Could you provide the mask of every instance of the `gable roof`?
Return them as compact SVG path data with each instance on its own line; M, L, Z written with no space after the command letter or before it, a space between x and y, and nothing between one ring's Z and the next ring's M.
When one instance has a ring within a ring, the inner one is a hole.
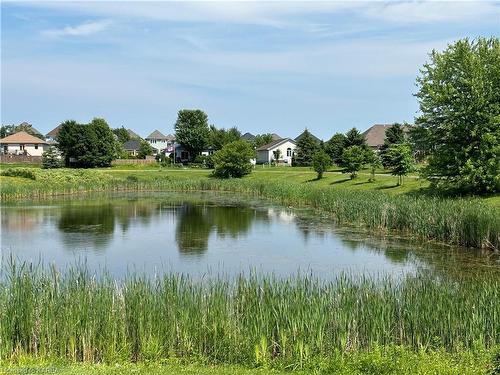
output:
M129 133L130 138L135 139L141 139L141 137L136 133L132 130L131 129L127 129L128 135Z
M175 136L171 134L167 134L169 135L165 136L165 139L168 141L173 141L175 140Z
M131 139L131 140L125 142L123 145L124 150L128 150L126 151L133 150L139 150L140 148L141 143L139 140L135 139Z
M8 136L4 138L0 139L0 143L3 144L19 144L17 143L26 144L47 144L47 142L46 141L29 134L29 133L22 131Z
M62 126L62 124L60 124L45 135L45 137L50 138L56 138Z
M277 139L269 143L258 148L257 147L257 151L268 151L273 149L288 141L294 144L295 146L296 142L295 141L289 138L286 138L282 139Z
M154 139L158 140L159 139L163 140L166 139L166 136L159 131L158 130L154 130L151 134L146 137L146 139Z
M256 139L255 135L252 134L248 132L244 134L241 137L241 139L248 141L252 141Z
M368 129L364 132L362 134L365 138L367 145L371 147L379 147L383 145L386 137L385 135L387 130L393 126L393 124L375 124ZM402 124L403 132L407 133L410 129L412 125L404 123L406 124Z
M294 140L297 142L305 135L306 130L304 130L301 134L297 136ZM307 130L314 140L318 143L319 143L322 141L317 137L308 130Z

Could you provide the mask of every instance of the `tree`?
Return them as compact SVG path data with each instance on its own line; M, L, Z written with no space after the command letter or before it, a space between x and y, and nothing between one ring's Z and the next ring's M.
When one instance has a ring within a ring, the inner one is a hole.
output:
M273 159L276 164L277 164L277 163L281 157L282 155L282 153L280 149L275 149L277 150L273 151Z
M319 145L318 142L306 128L297 143L297 145L294 157L294 166L311 166L312 162L313 156L319 149Z
M421 133L430 145L428 163L424 174L434 185L454 188L464 191L472 191L476 193L494 193L500 190L500 41L497 37L481 38L471 41L467 39L460 40L450 45L443 52L431 51L430 61L424 65L417 80L418 92L415 96L418 98L421 114L416 120L417 126L425 129Z
M341 159L342 154L346 145L347 140L345 135L341 133L335 133L331 138L331 139L326 142L325 146L325 150L330 156L335 164L340 165L342 160Z
M66 166L73 166L86 168L93 167L102 167L109 166L111 162L116 156L116 142L113 133L104 119L95 118L88 124L79 124L72 120L63 123L57 136L58 148L64 156Z
M208 146L210 133L207 114L200 110L189 110L185 109L178 112L178 117L175 125L176 139L189 153L192 159Z
M145 159L147 155L152 155L154 151L153 148L147 141L141 140L140 142L140 146L138 152L138 158L143 159Z
M381 159L379 155L375 152L372 150L366 150L365 162L369 165L371 173L370 177L369 182L374 182L375 180L375 173L376 169L381 167L382 165Z
M129 133L127 129L126 129L122 126L123 127L113 129L112 131L116 136L119 142L122 144L130 140L131 138Z
M368 148L365 137L355 128L351 128L345 135L345 146L343 147L347 148L353 146L359 146L363 148L363 149L367 149Z
M358 145L354 145L356 146L351 146L345 149L342 155L342 161L343 173L350 173L350 178L353 179L357 177L357 171L361 170L366 160L366 150L362 147Z
M272 142L273 138L272 134L268 133L264 134L259 134L255 136L255 140L254 141L255 145L253 145L257 148Z
M223 146L227 144L241 139L241 133L235 126L227 130L223 128L217 129L213 124L210 127L209 139L209 143L210 147L214 150L220 150Z
M410 145L406 143L402 143L398 144L395 144L390 147L388 151L388 156L390 159L390 163L392 167L391 174L398 176L398 185L403 185L404 180L404 176L405 176L414 169L414 166L412 152Z
M331 158L324 150L320 150L313 155L312 166L316 173L317 171L317 178L318 180L322 178L323 177L323 173L330 167L332 162Z
M62 163L60 157L57 152L55 148L56 147L50 146L42 155L42 168L47 169L59 168L62 167Z
M239 178L247 174L251 173L253 166L250 160L255 157L255 152L252 147L248 142L239 139L238 141L232 142L226 145L220 150L214 153L212 158L214 165L214 175L223 178L230 178L235 177Z
M395 123L390 127L386 130L384 142L380 149L380 154L382 161L383 166L386 168L390 168L390 158L388 155L388 150L391 146L395 144L399 144L405 142L405 138L403 126L399 123Z
M2 125L0 128L0 138L3 138L12 134L19 133L17 132L24 131L28 133L28 134L32 135L41 139L45 139L45 137L41 134L35 129L34 129L32 125L25 122L22 123L18 125Z

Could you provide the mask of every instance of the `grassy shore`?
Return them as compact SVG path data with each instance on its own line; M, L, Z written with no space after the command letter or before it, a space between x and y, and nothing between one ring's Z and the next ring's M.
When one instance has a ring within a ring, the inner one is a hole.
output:
M283 369L320 369L324 366L357 366L360 362L380 370L391 363L402 368L415 362L420 354L432 364L440 356L449 363L468 363L474 368L484 367L487 362L485 354L491 355L500 349L500 279L470 276L458 279L435 278L425 273L399 280L343 276L331 282L323 282L308 276L296 276L285 279L262 276L242 275L233 279L212 276L198 282L176 273L159 278L131 275L119 282L103 275L92 275L81 265L61 273L56 270L12 262L9 267L3 269L0 287L0 360L3 365L21 363L27 358L36 361L64 361L72 363L161 363L167 359L189 363L220 364Z
M422 193L416 186L424 183L415 178L410 178L401 192L394 185L394 177L378 176L375 183L368 183L361 178L353 182L341 174L330 172L325 179L316 181L312 172L306 169L278 168L257 169L252 175L242 179L221 180L210 177L210 171L198 169L141 169L71 170L50 170L18 168L2 169L1 184L1 200L45 198L61 194L71 194L94 191L150 190L155 191L188 191L205 190L234 192L267 198L282 204L295 206L304 205L313 207L331 215L333 221L343 225L347 224L383 232L397 232L404 235L429 240L470 247L500 249L500 207L484 199L432 197Z

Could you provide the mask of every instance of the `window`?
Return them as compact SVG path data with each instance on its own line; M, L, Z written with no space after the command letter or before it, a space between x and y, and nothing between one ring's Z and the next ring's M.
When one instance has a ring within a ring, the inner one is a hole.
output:
M292 155L292 149L291 148L287 148L287 157L291 157Z
M38 149L38 144L35 144L34 147L36 149Z
M24 144L20 144L19 148L20 150L24 150L25 149L25 145Z

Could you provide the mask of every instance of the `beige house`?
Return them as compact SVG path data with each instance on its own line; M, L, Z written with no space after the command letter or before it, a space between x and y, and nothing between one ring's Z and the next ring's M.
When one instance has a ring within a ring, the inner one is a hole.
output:
M3 154L21 155L32 156L42 156L45 150L47 150L49 146L47 142L28 133L23 131L10 135L4 138L0 139L0 147Z
M275 140L270 143L257 148L257 164L264 164L274 162L285 165L291 166L293 154L296 148L296 142L289 138ZM276 151L279 150L279 156L276 161Z

